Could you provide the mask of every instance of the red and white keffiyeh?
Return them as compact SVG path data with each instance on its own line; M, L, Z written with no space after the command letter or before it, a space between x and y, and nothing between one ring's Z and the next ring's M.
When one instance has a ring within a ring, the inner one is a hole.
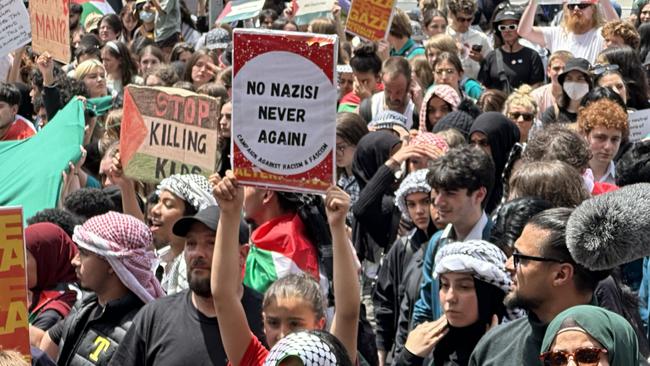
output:
M151 232L145 224L132 216L113 212L93 217L81 225L76 226L74 231L73 240L78 246L106 259L124 285L140 298L145 303L164 295L163 290L151 270L155 259L154 253L147 249L151 246L153 239Z

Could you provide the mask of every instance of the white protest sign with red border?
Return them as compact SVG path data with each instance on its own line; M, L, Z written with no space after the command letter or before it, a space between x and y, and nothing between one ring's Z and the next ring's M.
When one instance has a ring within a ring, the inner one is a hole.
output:
M325 192L330 185L334 183L336 123L336 66L338 43L337 36L263 30L236 29L233 38L233 78L232 147L233 169L240 182L249 185L301 192Z

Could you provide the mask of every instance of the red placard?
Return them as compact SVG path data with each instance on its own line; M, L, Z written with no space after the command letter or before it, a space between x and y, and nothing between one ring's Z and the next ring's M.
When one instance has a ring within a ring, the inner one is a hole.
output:
M334 169L336 125L336 98L335 69L338 45L337 37L304 33L260 30L235 29L234 36L232 139L233 170L242 184L302 192L325 192L334 182Z
M346 32L356 35L368 41L378 41L386 38L391 22L393 9L397 0L353 0L348 15L346 25Z
M0 207L0 295L0 344L3 349L13 349L24 355L28 361L30 357L29 330L27 304L27 285L25 264L26 260L24 240L23 221L23 213L22 208L10 207Z

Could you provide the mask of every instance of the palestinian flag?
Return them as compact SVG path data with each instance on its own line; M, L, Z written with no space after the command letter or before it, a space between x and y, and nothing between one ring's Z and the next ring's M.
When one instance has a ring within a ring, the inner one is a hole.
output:
M297 214L290 214L273 219L257 228L251 235L252 244L246 262L244 284L263 294L273 282L290 274L295 274L305 272L309 274L320 283L325 295L329 287L327 279L320 271L317 248L306 239L304 225Z
M232 0L225 4L224 9L218 17L216 21L220 23L232 23L241 20L249 19L257 17L261 12L264 4L264 0Z
M80 24L83 26L85 22L87 16L92 13L96 13L102 16L106 14L117 13L107 0L71 0L72 3L76 3L81 5L83 10L80 20Z

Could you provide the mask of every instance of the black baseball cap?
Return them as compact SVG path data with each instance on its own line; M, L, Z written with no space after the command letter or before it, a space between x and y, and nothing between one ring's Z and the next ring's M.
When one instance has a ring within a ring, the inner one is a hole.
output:
M520 9L518 8L508 6L498 12L494 19L494 23L497 23L506 20L513 20L518 21L521 19L522 13Z
M217 205L204 208L192 216L186 216L176 221L172 229L175 235L181 237L186 237L190 230L191 226L195 223L202 223L211 230L216 232L220 216L220 209ZM239 231L239 244L248 243L249 239L249 226L242 220L240 220Z
M590 71L591 65L586 59L582 58L571 58L566 62L564 71L558 77L558 83L563 84L566 77L569 72L574 71L579 71L584 74L587 81L592 86L592 79Z

